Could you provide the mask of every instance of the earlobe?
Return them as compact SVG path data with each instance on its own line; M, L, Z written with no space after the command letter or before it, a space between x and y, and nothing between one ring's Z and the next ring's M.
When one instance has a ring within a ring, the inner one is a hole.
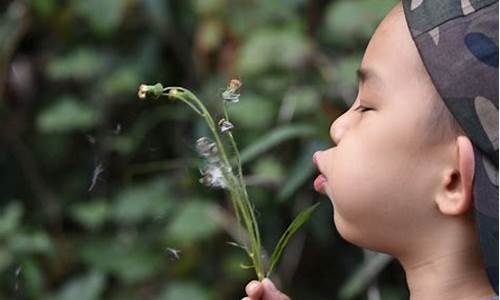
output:
M472 205L472 196L474 172L475 165L473 147L471 142L466 136L458 136L456 140L456 146L457 150L455 167L444 174L444 181L436 198L436 202L439 210L446 215L458 215L466 213Z

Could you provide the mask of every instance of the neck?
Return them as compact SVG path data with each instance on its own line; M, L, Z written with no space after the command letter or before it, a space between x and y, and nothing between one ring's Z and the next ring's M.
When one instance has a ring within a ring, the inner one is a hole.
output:
M425 241L420 241L421 248L413 247L404 254L398 257L406 273L411 300L438 300L457 300L462 299L479 300L495 295L489 283L481 258L478 239L473 224L462 224L458 223L447 228L439 234L435 234L435 238L430 234L426 236ZM448 234L443 235L444 231Z

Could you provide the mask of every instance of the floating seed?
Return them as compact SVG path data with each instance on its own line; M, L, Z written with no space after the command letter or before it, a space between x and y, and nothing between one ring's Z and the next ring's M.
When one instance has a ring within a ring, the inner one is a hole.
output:
M219 121L218 125L221 133L224 133L233 129L234 127L234 125L230 122L224 119L224 118Z

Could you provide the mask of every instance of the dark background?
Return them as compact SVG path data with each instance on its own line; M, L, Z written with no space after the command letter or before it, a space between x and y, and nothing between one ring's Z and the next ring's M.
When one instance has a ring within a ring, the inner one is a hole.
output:
M343 240L333 227L331 202L311 189L315 171L310 159L313 151L330 146L329 126L356 97L355 71L374 28L396 1L392 0L169 0L15 0L0 2L0 236L0 299L131 299L180 300L241 299L245 285L255 274L238 266L246 261L243 251L227 244L232 226L231 209L223 192L205 187L198 183L200 161L194 149L194 140L209 133L202 120L182 104L163 100L142 102L137 99L137 87L143 82L188 87L205 102L216 117L221 117L220 96L230 78L239 78L243 83L240 102L231 106L230 113L236 127L233 132L241 151L256 150L243 166L267 251L271 251L283 231L301 209L317 201L323 202L316 213L291 241L272 279L295 300L336 299L408 299L403 271L397 263L386 257L365 251Z

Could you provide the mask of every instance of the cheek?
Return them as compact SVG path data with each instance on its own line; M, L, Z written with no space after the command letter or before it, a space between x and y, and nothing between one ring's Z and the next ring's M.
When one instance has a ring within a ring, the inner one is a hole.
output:
M360 151L359 147L354 148L345 148L341 149L332 155L332 168L328 170L328 183L331 194L339 214L344 217L347 221L352 222L374 218L374 209L386 206L384 202L392 201L387 196L393 197L395 195L390 192L393 183L391 179L394 175L392 171L387 168L387 163L383 157L377 157L376 149L366 149L366 151Z
M389 236L395 237L399 233L389 233L399 228L405 227L414 213L420 197L419 186L415 184L415 179L419 174L415 167L414 161L409 156L407 151L401 151L399 147L390 148L381 144L361 144L346 138L339 147L330 150L324 155L330 163L325 171L328 179L328 191L334 203L334 218L337 229L346 239L359 245L369 248L370 244L382 243Z

